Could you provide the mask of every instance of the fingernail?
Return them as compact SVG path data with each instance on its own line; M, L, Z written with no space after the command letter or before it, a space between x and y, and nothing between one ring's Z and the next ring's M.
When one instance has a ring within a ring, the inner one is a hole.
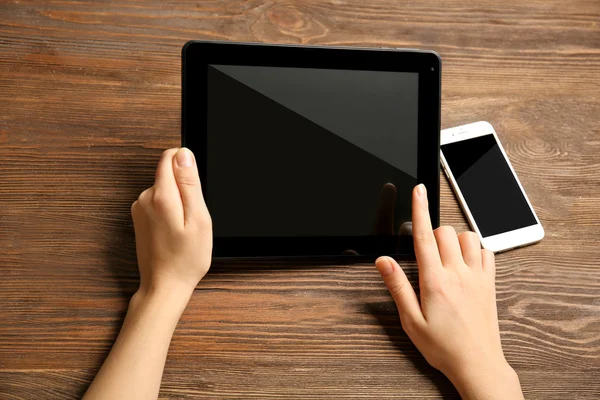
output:
M392 263L388 257L381 257L376 260L376 266L381 276L384 278L390 275L394 272L394 267Z
M426 195L426 190L424 185L423 184L419 184L417 187L417 194L421 197Z
M192 154L191 151L186 148L180 148L176 154L176 161L179 167L188 167L192 166L193 162Z

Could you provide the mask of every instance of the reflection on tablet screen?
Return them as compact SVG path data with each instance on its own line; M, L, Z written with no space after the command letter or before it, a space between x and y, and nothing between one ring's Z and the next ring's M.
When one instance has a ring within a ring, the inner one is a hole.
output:
M411 215L411 190L417 182L418 92L418 73L274 67L223 65L209 65L207 81L207 172L209 189L206 200L213 219L214 235L220 237L367 236L377 234L394 234ZM390 232L378 232L383 203L391 199ZM395 187L395 197L393 192L387 182Z

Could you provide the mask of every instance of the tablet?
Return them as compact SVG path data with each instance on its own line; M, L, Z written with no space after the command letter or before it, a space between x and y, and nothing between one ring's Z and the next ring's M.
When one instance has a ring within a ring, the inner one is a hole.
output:
M414 257L411 218L411 191L416 184L425 183L427 190L433 227L439 225L439 154L441 62L438 55L432 51L279 45L191 41L183 47L182 80L182 145L192 150L196 157L205 199L213 221L214 239L213 256L217 258L351 258L372 259L384 254L399 257Z

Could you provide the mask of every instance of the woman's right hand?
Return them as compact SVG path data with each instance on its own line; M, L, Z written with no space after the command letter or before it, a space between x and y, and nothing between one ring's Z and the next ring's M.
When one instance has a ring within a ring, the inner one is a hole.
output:
M495 295L495 266L493 253L488 250L482 250L477 235L471 231L457 235L452 227L444 226L432 231L426 191L424 185L418 185L413 191L412 221L414 242L419 272L420 301L400 266L391 257L380 257L375 263L398 308L403 329L429 363L448 377L464 399L523 399L518 377L506 361L501 347Z

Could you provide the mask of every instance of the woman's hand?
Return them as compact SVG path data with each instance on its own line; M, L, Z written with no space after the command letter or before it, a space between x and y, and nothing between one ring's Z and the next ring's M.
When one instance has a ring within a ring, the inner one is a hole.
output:
M181 293L187 301L197 284L207 272L210 266L212 251L212 232L211 219L203 198L197 167L193 153L186 148L165 150L157 167L155 185L144 191L133 204L132 213L135 231L137 255L140 274L140 290L144 295L160 292Z
M109 355L85 395L84 400L124 399L131 400L157 398L166 357L173 333L195 287L209 269L212 249L212 235L211 220L203 198L197 168L193 154L187 148L165 150L158 164L154 186L143 192L132 206L138 261L140 273L140 288L130 301L129 308L120 333Z
M453 383L464 399L523 399L518 378L506 361L501 346L495 296L495 266L493 252L482 250L477 237L472 231L457 235L452 227L446 226L432 230L425 187L419 184L413 192L413 236L419 272L420 301L403 271L391 257L380 257L375 263L397 305L403 329L430 364L445 374Z

